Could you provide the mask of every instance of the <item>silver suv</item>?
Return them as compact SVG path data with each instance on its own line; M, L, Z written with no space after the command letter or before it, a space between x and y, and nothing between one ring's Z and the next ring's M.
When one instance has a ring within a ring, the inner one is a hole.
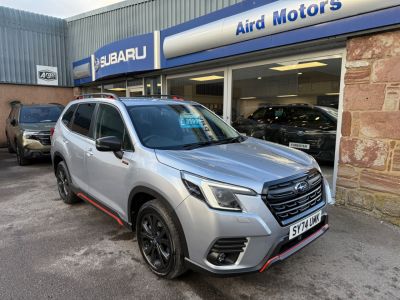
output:
M284 260L322 235L329 229L326 205L332 201L329 188L316 161L305 153L276 144L243 136L212 112L198 103L169 98L122 98L109 94L83 96L68 105L56 125L52 141L51 153L60 195L66 204L72 204L83 199L101 210L120 224L136 230L139 247L144 259L155 274L172 279L182 274L188 268L217 275L238 274L252 272L262 272L274 263Z

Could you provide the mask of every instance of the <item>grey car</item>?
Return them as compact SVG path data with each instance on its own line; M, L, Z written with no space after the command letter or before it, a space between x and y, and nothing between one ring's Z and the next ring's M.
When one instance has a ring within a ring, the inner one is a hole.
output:
M20 104L14 104L6 121L5 129L8 151L11 153L16 153L17 161L19 165L27 165L32 159L43 156L50 156L50 136L55 124L62 112L64 107L60 105L54 104L26 105Z
M67 106L56 126L52 141L51 153L60 196L69 205L84 199L119 223L136 232L139 248L146 262L155 274L171 279L183 274L187 268L216 275L228 275L262 271L295 253L325 233L329 227L328 223L327 204L332 202L329 187L316 161L310 156L300 151L276 144L242 136L219 117L203 106L195 102L170 99L140 98L132 99L103 94L85 96Z

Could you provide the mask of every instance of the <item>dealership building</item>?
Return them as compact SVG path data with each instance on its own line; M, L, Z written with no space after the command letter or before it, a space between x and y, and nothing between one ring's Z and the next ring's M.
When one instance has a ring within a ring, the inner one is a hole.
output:
M400 226L400 0L292 0L129 0L66 19L61 19L0 7L0 145L5 146L4 124L12 101L27 103L67 103L79 94L98 93L113 93L121 97L162 94L176 95L199 102L212 110L233 125L242 124L259 125L254 119L277 127L287 110L300 121L309 124L309 128L299 129L293 137L282 130L279 137L284 144L310 151L332 166L332 190L338 204L365 212ZM305 109L324 106L337 122L327 121L324 115L310 114ZM317 151L323 144L330 149L331 155L324 157ZM329 131L329 139L310 134L319 130ZM274 114L267 117L265 107L274 108ZM250 129L245 134L252 135L257 131ZM255 137L268 139L267 133ZM264 114L257 120L256 114Z

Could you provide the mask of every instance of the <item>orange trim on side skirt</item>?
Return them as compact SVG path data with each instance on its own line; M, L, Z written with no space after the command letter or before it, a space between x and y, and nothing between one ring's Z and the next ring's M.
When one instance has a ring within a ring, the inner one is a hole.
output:
M91 204L105 213L117 221L119 225L123 226L124 225L121 219L116 216L110 212L105 208L101 206L83 194L82 193L78 193L77 196L87 201Z

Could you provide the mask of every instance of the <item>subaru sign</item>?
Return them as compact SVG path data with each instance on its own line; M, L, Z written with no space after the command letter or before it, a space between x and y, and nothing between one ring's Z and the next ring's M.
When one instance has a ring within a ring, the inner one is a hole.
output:
M219 20L166 37L163 46L164 56L168 59L216 48L262 37L337 20L351 17L400 5L400 0L320 0L318 1L312 0L294 1L277 1Z
M159 59L159 32L153 32L155 33L132 37L109 44L97 50L91 59L92 69L92 80L94 80L118 74L131 73L135 72L152 70L160 68Z
M53 85L57 86L58 84L58 71L57 67L36 65L37 80L37 84L42 85Z

